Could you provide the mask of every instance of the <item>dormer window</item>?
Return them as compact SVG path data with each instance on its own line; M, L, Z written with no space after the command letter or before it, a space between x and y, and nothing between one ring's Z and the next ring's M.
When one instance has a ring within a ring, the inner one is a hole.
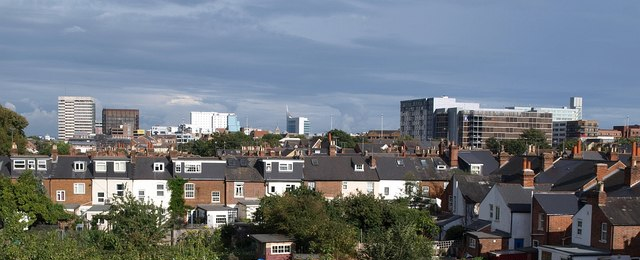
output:
M46 160L37 160L37 166L38 170L46 170L47 168Z
M355 164L354 166L354 170L357 172L363 172L364 170L364 164Z
M74 162L73 170L76 172L84 172L85 170L85 162L81 161L78 161Z
M115 162L114 163L114 172L125 172L126 170L126 162L122 161L117 161Z
M287 172L289 171L293 171L293 163L280 163L279 166L279 171L283 171Z
M25 160L14 160L13 163L13 168L16 170L21 170L26 168L26 164Z
M28 160L27 168L30 169L35 169L35 160Z
M164 165L165 167L164 163L158 162L160 163L156 162L153 167L155 173L156 172L163 172L164 170Z
M199 163L185 163L184 170L185 173L201 173L201 164Z
M175 173L181 173L181 163L176 163L175 166Z
M397 166L402 167L404 167L404 160L402 159L398 159L396 160Z
M106 172L107 166L105 161L96 161L95 164L95 171L98 172Z
M265 171L267 172L271 172L272 168L272 166L271 162L265 162Z

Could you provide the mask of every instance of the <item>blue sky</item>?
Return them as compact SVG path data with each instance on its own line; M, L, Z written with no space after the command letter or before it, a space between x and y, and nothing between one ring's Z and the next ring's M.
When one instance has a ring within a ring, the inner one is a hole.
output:
M637 97L640 81L640 2L636 1L375 1L301 0L291 1L253 0L206 1L194 0L170 1L140 0L136 1L54 0L0 0L0 103L24 115L30 122L27 134L57 134L56 101L58 95L90 95L98 100L98 115L103 107L141 109L141 126L177 124L189 119L189 111L236 112L244 125L248 117L250 126L267 129L284 128L285 105L296 115L310 117L313 132L326 131L332 114L335 127L354 132L380 128L380 115L384 114L385 129L399 128L399 100L446 95L463 101L478 102L484 107L499 107L519 105L567 106L570 96L584 96L584 118L599 120L602 127L623 124L628 115L632 123L640 123Z

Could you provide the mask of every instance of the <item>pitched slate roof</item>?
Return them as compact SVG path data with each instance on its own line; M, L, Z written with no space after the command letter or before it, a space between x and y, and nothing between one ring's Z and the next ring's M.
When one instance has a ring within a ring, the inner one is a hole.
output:
M359 155L355 156L335 156L337 157L321 156L310 157L305 158L304 177L305 180L314 181L378 181L379 179L376 170L370 168L369 163L364 163L364 171L360 172L355 172L353 162L363 162L364 158Z
M608 219L613 225L622 226L640 226L640 198L636 197L632 198L607 198L606 205L600 207L602 211Z
M582 154L584 160L589 160L606 161L608 160L605 154L597 151L583 151Z
M261 243L267 243L288 242L292 242L295 241L291 238L284 235L276 234L251 234L250 237Z
M525 213L531 211L531 202L533 189L526 189L521 186L522 185L516 184L498 183L495 187L501 195L503 199L512 212L520 212Z
M257 162L257 158L247 157L243 157L239 158L228 158L235 160L236 165L229 165L228 162L224 171L226 181L236 181L259 182L264 182L263 176L261 175L256 167ZM244 162L240 163L241 159Z
M169 160L165 157L137 157L135 164L135 170L132 179L145 180L167 180L173 178L170 172L171 166ZM154 163L163 163L164 167L163 171L158 172L154 171Z
M412 158L383 157L374 157L377 165L376 170L381 181L382 180L422 180L427 178L426 171L422 165L416 159Z
M625 183L625 170L619 170L609 176L604 183L606 192L608 197L640 197L640 184L635 184L634 186L628 187ZM592 187L594 190L597 186Z
M580 190L583 186L596 177L595 164L600 163L605 163L609 168L617 162L609 161L577 160L560 160L550 169L538 175L535 179L537 183L549 183L554 186L550 189L553 191L575 191Z
M269 159L264 159L262 160L258 160L256 167L263 177L265 181L301 181L303 177L304 160L280 160L283 161L291 162L293 165L292 171L280 171L279 166L279 162L275 161L271 161L271 171L266 171L264 168L264 161Z
M468 230L477 231L482 229L486 227L491 225L492 222L488 220L484 220L478 219L475 221L464 227Z
M531 162L533 173L538 173L543 170L542 167L543 167L542 160L537 156L514 156L503 166L490 174L500 176L503 183L522 183L522 176L523 166L522 168L524 158Z
M77 179L94 178L94 168L91 163L91 159L86 156L59 156L56 162L52 164L51 171L51 178L56 179ZM74 163L80 161L85 163L85 170L80 172L74 171Z
M533 196L534 198L547 214L556 215L574 215L579 209L578 198L575 194L571 193L535 193Z
M482 150L461 150L458 154L459 160L461 160L465 163L470 165L471 164L482 164L482 171L481 171L483 175L488 175L495 171L499 168L499 163L491 153L490 151Z
M181 164L181 173L174 173L174 176L179 176L185 179L198 180L224 180L227 162L216 158L180 158L173 161L174 169L176 164ZM189 173L185 172L185 161L197 161L201 163L201 169L200 173Z
M455 174L453 178L458 182L459 189L465 199L469 203L480 203L485 197L488 193L495 182L488 177L484 176L464 174Z
M11 165L10 167L11 162L10 158L6 156L0 156L0 175L7 177L10 177L11 174L10 169Z
M623 162L626 165L624 166L629 166L630 164L631 155L629 154L619 154L618 157L619 161Z

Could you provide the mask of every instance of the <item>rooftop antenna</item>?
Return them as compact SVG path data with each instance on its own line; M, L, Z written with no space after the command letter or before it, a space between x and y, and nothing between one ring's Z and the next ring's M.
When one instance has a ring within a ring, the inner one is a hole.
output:
M380 115L381 119L381 125L380 138L382 141L383 137L383 131L384 127L383 114Z

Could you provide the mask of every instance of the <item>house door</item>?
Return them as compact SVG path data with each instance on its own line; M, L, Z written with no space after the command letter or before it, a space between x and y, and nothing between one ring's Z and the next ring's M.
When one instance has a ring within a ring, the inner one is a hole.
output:
M514 249L523 248L524 246L524 239L514 239Z

